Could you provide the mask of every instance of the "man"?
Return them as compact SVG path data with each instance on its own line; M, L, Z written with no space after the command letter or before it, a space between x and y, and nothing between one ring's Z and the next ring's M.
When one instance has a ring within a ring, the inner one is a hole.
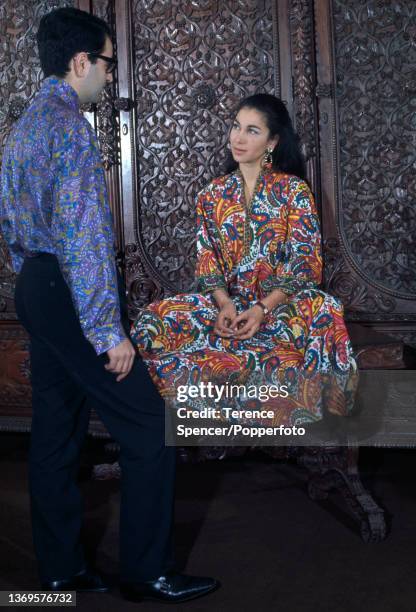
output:
M164 405L153 385L142 360L137 357L128 336L128 323L122 316L124 295L117 286L112 223L101 162L94 132L79 110L79 103L96 102L105 85L112 82L113 50L108 26L96 17L70 7L52 11L41 20L38 36L40 60L46 78L35 100L13 129L4 152L1 180L0 223L18 275L16 287L16 312L30 335L33 400L33 416L29 468L33 534L42 588L54 590L108 591L101 578L86 565L80 540L82 505L76 481L79 456L89 421L85 400L90 399L112 436L120 445L120 464L122 469L120 524L121 592L129 600L151 599L179 602L206 594L219 586L215 579L186 576L174 572L171 536L175 464L175 450L164 446Z

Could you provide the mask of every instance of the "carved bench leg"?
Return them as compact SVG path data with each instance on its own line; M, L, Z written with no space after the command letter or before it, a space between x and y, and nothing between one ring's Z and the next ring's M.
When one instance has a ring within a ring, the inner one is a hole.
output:
M330 490L334 489L338 490L346 501L349 508L359 525L361 537L365 543L373 543L382 541L386 536L386 525L383 509L378 506L368 491L364 488L358 472L358 456L359 450L358 446L332 447L304 447L302 455L298 456L297 463L308 470L310 477L308 485L308 494L312 500L322 500L327 498Z
M221 447L208 446L204 447L177 447L177 455L179 463L197 463L209 460L221 460L232 457L240 457L248 453L250 447ZM113 463L95 464L92 470L92 480L101 480L120 479L121 475L121 470L118 460ZM112 452L119 451L118 444L109 444L107 451Z
M309 471L308 493L310 498L316 501L327 499L330 491L334 489L340 492L359 525L361 537L365 543L373 543L382 541L386 536L386 526L383 509L379 507L363 485L358 472L358 459L359 449L357 445L341 446L280 448L276 449L266 447L262 449L275 458L286 459L290 457L296 457L298 464ZM222 459L228 456L241 455L249 450L245 447L231 448L218 448L179 449L179 459L183 462L198 462L210 459ZM117 461L111 464L94 465L93 474L93 479L120 479L120 467Z
M103 480L120 479L121 475L121 469L118 462L115 462L111 464L97 464L93 466L92 475L92 480Z

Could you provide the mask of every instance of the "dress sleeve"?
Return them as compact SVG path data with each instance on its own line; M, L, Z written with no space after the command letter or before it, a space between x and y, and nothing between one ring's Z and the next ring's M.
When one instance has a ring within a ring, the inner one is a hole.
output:
M225 279L224 270L219 242L219 230L215 222L214 215L215 201L209 187L198 194L196 205L197 229L197 259L195 272L195 276L197 284L197 290L203 293L208 293L220 288L227 289L227 284Z
M287 228L285 241L281 244L270 255L270 275L262 281L261 286L263 292L268 293L274 289L279 289L289 295L308 288L317 288L322 278L322 265L320 223L313 196L306 182L296 177L291 177L288 182L287 203L285 209Z
M61 270L70 290L83 332L94 348L97 354L103 353L117 345L126 338L121 322L114 252L114 238L111 214L107 197L104 173L95 135L86 120L75 123L56 136L53 148L53 155L55 163L55 173L51 227L52 238Z

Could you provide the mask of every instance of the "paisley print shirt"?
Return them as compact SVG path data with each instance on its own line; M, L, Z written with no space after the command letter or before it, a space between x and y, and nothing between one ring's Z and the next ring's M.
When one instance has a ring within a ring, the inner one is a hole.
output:
M44 82L34 101L14 127L8 139L4 152L0 189L0 228L9 247L13 265L17 273L21 268L24 258L40 252L47 252L57 257L63 275L70 289L72 297L84 334L99 355L118 344L126 337L121 324L115 261L113 225L106 189L105 178L95 134L87 119L80 114L78 94L64 79L49 77Z

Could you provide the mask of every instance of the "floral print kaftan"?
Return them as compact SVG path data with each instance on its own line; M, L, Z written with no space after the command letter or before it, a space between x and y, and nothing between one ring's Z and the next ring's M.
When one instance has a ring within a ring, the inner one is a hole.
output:
M342 415L349 414L353 404L357 369L343 318L343 307L338 299L319 289L322 270L319 221L313 197L306 182L292 175L270 172L262 175L247 211L243 192L244 186L241 174L237 172L214 180L197 196L197 257L196 272L197 292L177 295L150 304L141 314L132 327L132 339L137 345L161 394L166 398L174 398L179 385L199 385L200 381L250 386L273 385L287 388L287 398L282 394L267 400L267 410L272 409L274 417L267 421L267 425L297 425L320 420L325 410ZM249 308L276 288L287 294L289 303L280 305L265 317L258 331L251 339L241 340L220 337L212 332L218 312L212 292L223 287L229 294L239 313ZM242 410L265 409L264 401L240 393L238 397L227 398L224 405ZM199 397L189 400L187 405L197 409L207 406L207 400ZM250 241L244 250L244 233L248 227ZM245 230L246 214L249 222Z

